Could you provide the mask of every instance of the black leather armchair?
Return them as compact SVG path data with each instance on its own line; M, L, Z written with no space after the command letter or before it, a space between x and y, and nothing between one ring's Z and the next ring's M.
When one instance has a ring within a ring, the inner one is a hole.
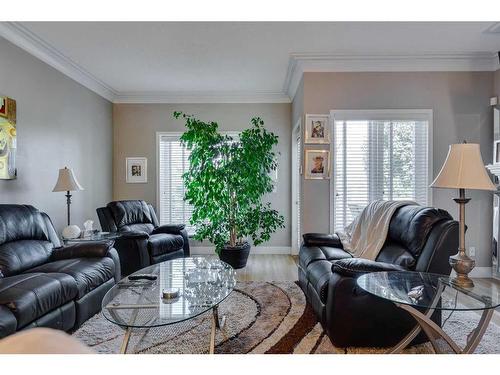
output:
M66 246L62 246L49 217L31 205L0 205L0 338L24 329L36 327L49 327L68 331L78 328L82 323L100 311L102 299L106 293L121 277L118 255L111 242L85 243Z
M118 232L122 234L115 242L115 247L119 253L122 273L125 276L150 265L172 259L190 256L189 238L184 224L169 224L160 226L154 208L143 200L127 200L125 201L116 201L108 203L106 207L97 208L97 212L102 230L109 232Z
M299 283L314 311L334 345L342 347L353 346L392 346L399 342L417 323L405 312L392 303L372 295L359 288L356 283L357 277L364 273L386 271L412 271L429 272L448 275L451 271L448 261L449 256L457 252L458 244L458 224L445 210L411 205L399 208L392 217L386 242L375 261L354 258L342 248L342 244L336 235L308 233L303 236L304 240L299 255ZM432 318L437 324L441 324L441 313L437 309ZM426 341L425 335L419 335L413 343Z

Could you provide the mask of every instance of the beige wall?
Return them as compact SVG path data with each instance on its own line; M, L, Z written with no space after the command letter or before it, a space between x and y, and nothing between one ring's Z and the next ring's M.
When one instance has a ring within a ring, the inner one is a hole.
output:
M493 72L416 72L414 73L305 73L303 80L303 113L326 114L333 109L433 109L434 122L433 131L433 174L436 175L445 159L449 144L466 140L480 143L485 164L491 162L492 148L492 113L488 98L493 94ZM472 200L467 206L467 220L470 228L467 235L468 245L476 247L477 266L489 266L491 262L490 248L492 220L492 207L491 194L486 192L468 192ZM303 232L327 232L329 228L329 181L303 180ZM452 215L457 216L456 204L452 200L457 192L446 190L433 190L434 205L448 210ZM317 147L307 145L306 148Z
M0 95L10 96L17 101L17 158L18 178L14 180L0 180L0 203L14 203L31 204L49 214L59 231L66 225L66 199L63 193L52 193L58 174L58 169L67 166L73 168L78 179L85 190L74 192L72 208L72 223L81 226L86 219L91 218L98 224L95 208L110 200L112 195L112 181L111 177L112 161L112 104L4 39L0 37Z
M274 234L269 242L261 246L290 246L290 176L291 104L115 104L113 108L114 155L113 184L113 198L117 200L124 199L143 199L156 206L156 191L157 187L156 170L156 132L184 132L184 123L180 120L173 120L172 113L176 110L191 114L208 121L216 121L222 131L237 131L249 127L251 117L259 116L265 121L266 127L276 133L279 137L278 151L282 154L279 157L278 180L276 192L268 197L274 208L284 215L286 228ZM125 158L130 156L143 157L148 157L148 184L126 184L125 179Z

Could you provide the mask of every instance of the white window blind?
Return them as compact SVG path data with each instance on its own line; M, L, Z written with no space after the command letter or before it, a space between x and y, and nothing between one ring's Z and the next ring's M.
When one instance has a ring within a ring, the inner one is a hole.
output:
M370 201L379 199L390 200L413 200L422 205L428 205L428 146L429 120L418 116L415 120L408 114L401 114L381 119L379 114L372 120L368 113L361 116L344 114L334 119L334 153L333 157L334 173L334 230L342 229L352 221Z
M158 167L159 219L161 224L177 223L186 225L186 229L189 234L194 234L195 230L189 223L193 211L193 207L184 201L185 190L182 176L187 170L189 166L189 156L190 152L181 145L180 139L180 135L158 134Z

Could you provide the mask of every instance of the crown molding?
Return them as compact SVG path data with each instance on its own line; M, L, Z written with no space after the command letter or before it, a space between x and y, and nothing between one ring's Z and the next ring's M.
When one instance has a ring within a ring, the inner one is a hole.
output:
M394 55L360 55L338 54L303 54L295 53L290 55L289 64L283 90L289 97L293 99L304 73L309 72L410 72L451 71L493 71L498 69L497 54L489 52L453 53L443 52L443 53L408 54Z
M0 35L11 42L94 92L108 100L115 103L290 103L290 98L282 92L241 92L237 91L231 92L210 91L202 92L189 92L151 91L145 92L122 92L115 90L110 86L90 73L59 51L54 47L18 22L0 22Z
M153 91L149 92L121 92L117 93L114 99L114 103L171 103L175 104L182 103L290 103L290 98L285 94L281 92L252 92L234 91L228 92L214 91L172 92L166 91L162 92L158 91Z
M394 55L360 55L338 54L315 54L295 53L290 55L288 68L282 92L204 91L183 92L173 91L119 92L77 64L54 47L18 22L0 22L0 35L14 44L106 99L115 103L289 103L294 97L304 72L393 72L416 71L494 71L500 69L497 53L485 52L461 53L441 53Z
M0 35L9 41L71 78L82 85L108 100L112 101L116 93L111 87L93 75L64 55L55 48L32 32L17 22L0 22Z

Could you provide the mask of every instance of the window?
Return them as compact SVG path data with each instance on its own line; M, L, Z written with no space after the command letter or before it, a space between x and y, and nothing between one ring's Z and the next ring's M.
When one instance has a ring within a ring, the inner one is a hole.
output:
M187 170L189 166L189 156L190 152L181 145L180 138L181 134L171 133L158 133L158 143L157 147L158 157L158 196L159 218L160 224L177 223L181 223L186 224L186 229L189 234L194 234L195 230L189 223L193 210L192 206L184 201L185 190L182 176Z
M334 179L333 210L334 230L342 229L352 221L369 202L379 199L390 200L413 200L422 205L427 205L429 201L429 150L429 130L433 112L426 110L408 111L332 111L334 139L333 150Z
M157 175L158 183L158 196L159 218L160 224L181 223L186 225L186 229L189 235L195 234L195 227L189 224L193 211L193 206L184 201L185 189L182 176L189 169L189 159L190 151L183 147L180 141L182 133L166 132L159 132L157 135L157 157L158 171ZM239 133L235 132L222 132L222 134L232 136L236 142L239 138Z

